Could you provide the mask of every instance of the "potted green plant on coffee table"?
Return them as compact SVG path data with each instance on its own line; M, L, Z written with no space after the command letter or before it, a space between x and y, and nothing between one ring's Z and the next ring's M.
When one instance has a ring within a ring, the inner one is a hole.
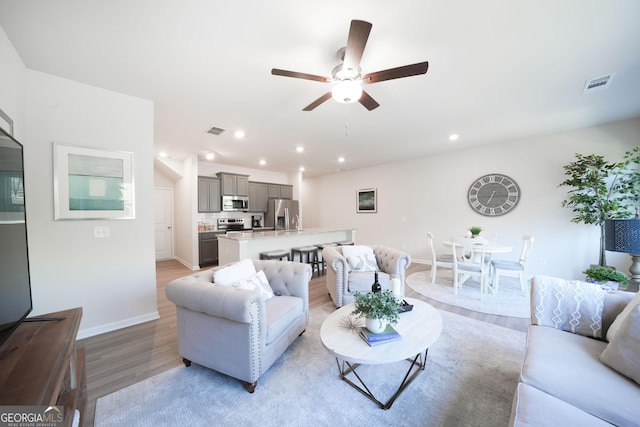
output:
M617 290L619 284L625 285L629 283L628 277L623 273L612 268L599 266L592 266L583 272L586 276L588 281L601 284L612 290Z
M365 317L367 329L373 333L379 333L385 330L387 323L395 324L398 322L400 313L402 308L402 302L398 300L390 290L386 290L381 292L355 293L355 309L352 314L359 317Z

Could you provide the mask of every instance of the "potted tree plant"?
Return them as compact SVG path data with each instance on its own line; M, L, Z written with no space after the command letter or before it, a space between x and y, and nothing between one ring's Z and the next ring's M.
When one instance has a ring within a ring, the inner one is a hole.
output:
M570 220L575 223L593 224L600 226L600 241L599 266L606 266L605 239L604 220L612 218L626 218L631 216L630 204L637 203L640 192L640 187L636 180L638 176L637 167L640 157L640 146L625 154L623 162L607 162L603 156L575 154L576 160L564 166L565 174L568 178L559 185L570 187L567 198L562 203L563 207L571 208L575 216ZM633 165L637 166L631 170L627 168Z
M592 266L583 272L587 276L587 281L600 284L607 287L607 289L616 290L620 284L625 285L629 283L629 280L627 276L621 272L609 267L597 266Z
M367 329L373 333L380 333L384 331L388 323L395 324L398 322L400 313L402 308L402 302L396 298L391 290L386 290L381 292L355 293L355 309L352 314L359 317L365 317Z

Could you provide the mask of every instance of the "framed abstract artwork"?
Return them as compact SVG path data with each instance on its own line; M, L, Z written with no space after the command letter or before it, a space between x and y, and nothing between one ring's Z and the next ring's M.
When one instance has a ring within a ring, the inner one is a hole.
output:
M367 189L361 189L357 190L357 213L377 213L377 190L374 188L369 188Z
M133 153L121 151L113 151L54 143L54 220L63 220L134 219Z

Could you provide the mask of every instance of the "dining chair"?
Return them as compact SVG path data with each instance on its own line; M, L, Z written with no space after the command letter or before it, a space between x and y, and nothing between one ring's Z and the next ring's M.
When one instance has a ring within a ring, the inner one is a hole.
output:
M480 299L482 302L484 294L489 290L490 285L489 281L490 263L485 261L486 257L485 251L488 240L481 238L472 239L466 238L451 238L452 246L454 289L454 295L457 295L458 290L469 277L478 277L480 284Z
M496 293L499 291L499 281L500 275L504 275L518 277L520 281L520 287L522 291L526 291L526 282L525 267L528 255L534 242L534 236L524 234L522 250L518 261L502 260L499 259L491 261L492 278L491 282L493 288Z
M431 252L432 265L431 272L431 282L435 283L436 279L437 267L453 268L453 256L450 254L443 254L439 255L435 252L433 240L434 240L433 234L431 232L427 232L428 245Z

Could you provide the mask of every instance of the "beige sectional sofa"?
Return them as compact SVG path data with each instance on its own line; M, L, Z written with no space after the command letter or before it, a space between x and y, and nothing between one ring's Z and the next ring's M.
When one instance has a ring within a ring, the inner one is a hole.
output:
M532 282L531 302L532 324L528 327L525 354L521 369L520 379L513 402L510 426L547 426L578 427L607 425L628 426L640 426L640 386L637 382L640 378L640 348L637 341L640 335L633 332L640 316L640 294L636 295L626 292L606 293L597 285L538 276ZM622 350L623 362L615 353L628 344L637 351Z

